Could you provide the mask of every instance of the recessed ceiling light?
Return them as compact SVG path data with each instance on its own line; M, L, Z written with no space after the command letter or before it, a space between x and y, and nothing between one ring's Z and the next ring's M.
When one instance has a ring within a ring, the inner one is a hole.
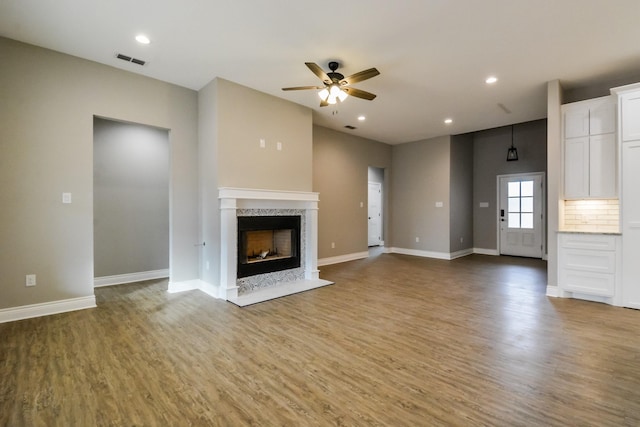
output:
M451 124L453 121L454 120L450 118L446 118L444 121L445 124Z
M135 37L136 41L137 41L142 44L148 44L150 43L150 39L146 36L142 34L140 34Z
M358 116L358 120L361 121L365 121L366 119L367 118L363 115L359 115L361 116Z
M498 81L497 77L493 76L490 76L484 81L488 84L493 84L497 82Z

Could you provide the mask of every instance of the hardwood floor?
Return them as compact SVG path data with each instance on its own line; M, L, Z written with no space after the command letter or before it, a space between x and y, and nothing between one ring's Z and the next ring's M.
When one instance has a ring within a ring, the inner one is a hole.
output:
M376 257L322 268L321 277L333 281L335 285L243 308L194 291L168 295L166 280L96 289L98 308L0 325L0 426L352 426L414 426L485 425L508 426L557 425L640 426L640 312L591 302L545 297L546 263L539 260L475 255L449 261L385 254Z

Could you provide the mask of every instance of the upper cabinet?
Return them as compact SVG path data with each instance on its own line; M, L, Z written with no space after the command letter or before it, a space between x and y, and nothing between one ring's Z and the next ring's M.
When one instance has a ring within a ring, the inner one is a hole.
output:
M612 96L562 105L564 130L564 199L603 198L617 198L617 155L615 134L616 130L616 99Z
M620 96L621 131L622 141L625 142L629 141L640 140L640 89L626 93L622 93Z

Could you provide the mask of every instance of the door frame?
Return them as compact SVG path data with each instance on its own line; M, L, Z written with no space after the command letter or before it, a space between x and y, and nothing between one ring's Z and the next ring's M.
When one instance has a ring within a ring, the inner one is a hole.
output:
M541 181L541 205L541 227L542 259L547 261L547 247L546 224L547 215L546 198L546 179L545 172L528 172L524 173L504 174L496 176L496 202L495 217L497 250L497 254L499 257L501 253L500 218L500 181L502 178L531 177L540 177Z

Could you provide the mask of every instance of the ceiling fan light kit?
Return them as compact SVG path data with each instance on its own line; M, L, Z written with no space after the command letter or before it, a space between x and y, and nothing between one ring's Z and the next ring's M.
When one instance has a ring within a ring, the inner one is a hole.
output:
M318 95L321 100L320 107L336 104L338 100L342 103L349 95L366 100L373 100L377 95L349 86L350 85L376 76L380 74L377 69L371 68L352 75L345 78L343 74L336 72L339 66L338 62L333 61L328 64L330 71L328 74L317 64L310 62L304 63L312 72L323 81L324 86L306 86L282 88L283 91L296 90L307 90L312 89L319 90Z

